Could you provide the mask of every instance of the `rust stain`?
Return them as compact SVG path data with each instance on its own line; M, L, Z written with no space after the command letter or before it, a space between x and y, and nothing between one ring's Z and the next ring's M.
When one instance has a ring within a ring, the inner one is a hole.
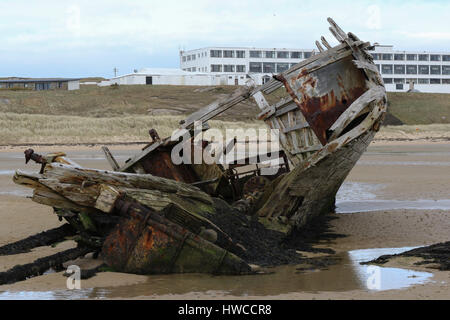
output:
M289 81L280 75L275 78L284 84L288 94L292 97L294 101L302 112L308 122L322 144L327 145L327 131L345 110L360 96L366 91L363 87L346 88L342 78L339 74L336 79L340 90L338 94L333 90L321 96L314 96L311 94L317 86L317 79L309 75L306 70L302 70L298 76L290 79ZM301 78L302 83L297 92L294 91L295 82Z

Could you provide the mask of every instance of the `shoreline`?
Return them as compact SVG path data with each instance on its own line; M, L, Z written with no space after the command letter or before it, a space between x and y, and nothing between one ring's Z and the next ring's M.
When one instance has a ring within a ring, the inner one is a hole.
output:
M102 146L106 146L114 150L120 150L127 149L130 147L135 147L140 148L150 143L150 140L146 141L122 142L108 142L100 143L102 142L82 143L41 143L19 144L0 144L0 152L15 152L22 151L27 148L42 148L50 150L64 148L67 150L89 150L99 148ZM394 145L402 146L426 144L446 144L450 142L450 138L445 137L441 138L426 138L410 139L408 138L374 139L370 145L385 146L396 146Z

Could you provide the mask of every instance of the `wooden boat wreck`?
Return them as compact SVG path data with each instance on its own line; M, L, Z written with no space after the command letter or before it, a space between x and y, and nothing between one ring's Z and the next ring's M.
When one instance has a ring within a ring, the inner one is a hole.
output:
M251 272L251 268L242 257L243 246L234 242L218 225L213 223L217 202L226 203L232 212L258 218L265 226L286 234L295 232L316 216L333 210L337 191L378 130L386 112L387 101L382 79L368 51L370 43L361 41L352 33L346 33L329 17L330 31L340 44L332 48L324 37L316 42L319 52L282 73L273 76L273 80L257 88L251 84L238 90L227 98L213 103L193 114L179 125L190 132L198 120L203 123L247 99L253 99L261 110L258 118L270 128L279 130L281 149L278 172L271 176L261 176L261 167L257 164L251 171L237 170L253 162L248 158L243 162L226 165L220 163L206 164L174 164L170 155L178 142L168 138L162 140L154 130L149 131L153 141L138 154L120 166L106 147L104 151L113 170L107 171L83 168L61 154L53 154L43 157L28 149L26 156L42 165L40 173L29 173L17 170L14 182L34 189L33 201L53 207L59 218L67 220L76 230L75 239L83 246L99 252L106 263L118 271L144 274L182 272L198 272L228 274L239 274ZM258 155L257 160L267 157L267 153ZM207 148L208 142L203 140L201 148Z

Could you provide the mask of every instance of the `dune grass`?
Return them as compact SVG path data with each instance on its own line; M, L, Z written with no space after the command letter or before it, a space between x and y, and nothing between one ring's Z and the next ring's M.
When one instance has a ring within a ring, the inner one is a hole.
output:
M401 120L405 124L409 125L441 123L450 123L450 94L424 93L388 93L388 98L389 104L388 111Z
M124 143L150 141L148 132L152 127L157 130L161 138L169 137L179 126L179 121L184 117L176 116L131 116L104 118L98 118L70 116L33 115L27 114L0 113L0 145L6 145L40 143L61 144L112 143ZM265 128L264 124L258 121L230 122L214 120L209 122L210 126L225 132L225 129L250 128Z
M132 116L100 118L69 116L34 115L26 114L0 113L0 145L45 144L80 144L103 143L126 143L150 141L148 130L155 127L161 137L164 138L172 135L173 131L178 128L182 116ZM413 139L450 139L450 124L434 124L430 125L410 125L382 127L375 139L379 140L390 139L408 140ZM225 136L225 129L252 129L266 128L264 123L259 121L225 121L216 120L209 121L210 127L220 129Z

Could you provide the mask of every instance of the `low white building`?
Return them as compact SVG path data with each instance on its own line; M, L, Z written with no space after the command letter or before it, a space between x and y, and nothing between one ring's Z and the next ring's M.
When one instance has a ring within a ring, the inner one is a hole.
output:
M187 72L180 69L152 68L145 68L137 72L116 77L109 80L103 81L98 84L100 86L109 86L114 84L123 85L169 85L192 86L205 86L228 85L234 85L236 80L230 78L226 75L216 75L208 73L192 72ZM238 84L241 85L245 84L246 77L244 74Z

